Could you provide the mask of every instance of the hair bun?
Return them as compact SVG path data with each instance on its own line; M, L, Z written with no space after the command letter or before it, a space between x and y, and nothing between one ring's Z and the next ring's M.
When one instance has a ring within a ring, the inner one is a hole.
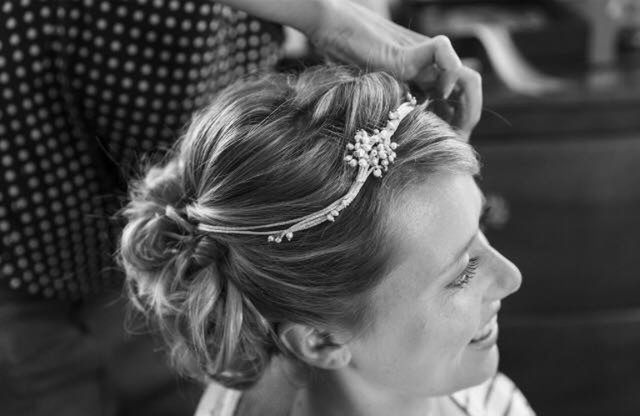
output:
M127 221L121 237L120 260L126 271L129 296L140 311L156 325L169 344L172 361L179 370L199 379L210 377L230 387L240 387L249 385L257 380L269 360L270 333L266 321L231 278L227 276L229 248L214 236L199 233L196 225L188 214L190 206L184 206L184 188L178 162L174 160L167 165L151 168L141 180L133 183L130 202L122 212Z

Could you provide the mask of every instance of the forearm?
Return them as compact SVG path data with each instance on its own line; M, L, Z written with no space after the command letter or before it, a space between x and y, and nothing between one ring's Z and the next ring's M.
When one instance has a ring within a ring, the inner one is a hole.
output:
M255 0L221 0L220 2L258 17L296 28L302 32L324 52L342 62L346 62L369 68L386 68L389 57L384 55L391 53L397 43L407 45L416 41L416 37L423 39L425 38L397 25L361 4L374 4L380 0Z
M338 2L347 0L219 0L218 2L243 11L260 18L296 28L309 36L313 36L320 29L320 25L332 14L331 10L335 7Z

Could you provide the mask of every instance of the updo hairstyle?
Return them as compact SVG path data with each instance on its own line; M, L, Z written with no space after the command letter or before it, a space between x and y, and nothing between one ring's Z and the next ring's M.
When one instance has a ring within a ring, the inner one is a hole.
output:
M362 73L346 67L318 67L296 75L267 75L227 87L209 105L194 116L188 128L165 162L149 168L140 180L131 184L130 200L123 212L127 222L121 237L120 259L126 271L128 288L135 305L157 324L170 348L171 355L178 368L197 378L209 378L231 388L247 388L258 380L274 354L287 353L276 335L278 325L287 322L315 325L338 324L356 330L368 320L367 294L379 283L389 265L393 242L385 228L398 195L409 187L423 182L432 173L443 171L477 174L478 164L473 149L458 138L452 128L420 104L401 123L391 140L398 142L397 159L381 179L370 177L352 204L340 214L334 223L328 222L296 233L292 241L270 244L265 236L209 233L197 230L197 224L232 226L256 226L293 219L318 211L346 194L357 173L344 162L345 148L359 129L371 130L385 126L389 113L405 101L407 87L384 72Z

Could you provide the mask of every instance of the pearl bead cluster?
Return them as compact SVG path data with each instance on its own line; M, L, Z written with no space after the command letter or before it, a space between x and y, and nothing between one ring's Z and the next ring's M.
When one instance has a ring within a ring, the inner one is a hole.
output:
M389 164L393 162L396 156L394 151L397 147L397 143L389 141L394 129L385 128L381 131L377 130L373 130L373 135L369 136L365 130L359 130L355 136L355 144L351 143L347 144L347 149L352 152L345 157L345 161L352 167L371 167L374 177L381 177L383 172L387 172Z
M354 167L369 168L372 174L376 177L380 178L383 173L387 171L390 163L393 163L397 155L394 150L397 148L397 143L391 141L391 138L395 132L400 122L416 104L416 99L409 94L407 96L408 102L405 103L396 110L389 113L387 124L382 130L375 129L371 136L364 130L357 131L354 138L355 142L347 144L347 149L350 153L344 159L350 166Z

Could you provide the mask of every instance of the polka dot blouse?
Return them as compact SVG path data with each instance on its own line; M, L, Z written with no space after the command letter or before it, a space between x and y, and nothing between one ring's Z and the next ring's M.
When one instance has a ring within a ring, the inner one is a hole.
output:
M47 298L77 299L120 284L122 280L112 259L118 228L110 218L120 206L119 197L124 195L123 179L137 167L143 153L169 147L193 111L211 99L215 92L243 74L272 66L276 62L281 35L280 28L207 0L0 0L0 285Z

